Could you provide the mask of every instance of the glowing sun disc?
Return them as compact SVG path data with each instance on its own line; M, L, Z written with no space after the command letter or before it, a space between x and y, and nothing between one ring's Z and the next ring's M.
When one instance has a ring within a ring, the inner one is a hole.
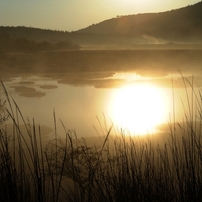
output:
M113 97L111 105L111 109L112 119L117 125L124 129L128 129L130 132L141 135L142 134L147 134L155 129L153 128L163 121L165 113L165 109L163 97L160 91L157 87L148 84L142 85L137 85L127 86L122 88L117 91Z

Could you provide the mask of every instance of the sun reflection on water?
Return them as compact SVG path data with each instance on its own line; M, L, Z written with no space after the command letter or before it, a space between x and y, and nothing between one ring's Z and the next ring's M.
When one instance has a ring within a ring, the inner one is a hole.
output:
M166 121L167 115L165 98L162 89L159 88L149 83L140 83L138 84L128 85L116 90L113 95L111 100L110 109L109 109L112 119L117 126L129 130L133 134L141 135L155 132L155 127L160 124Z

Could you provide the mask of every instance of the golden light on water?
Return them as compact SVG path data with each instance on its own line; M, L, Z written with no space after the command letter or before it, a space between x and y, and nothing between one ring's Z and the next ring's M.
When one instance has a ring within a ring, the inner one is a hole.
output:
M145 134L149 134L155 132L155 127L161 123L165 122L167 116L166 103L164 95L161 89L148 83L146 84L128 85L116 90L112 98L110 108L110 113L113 121L117 126L129 130L133 134L141 135Z

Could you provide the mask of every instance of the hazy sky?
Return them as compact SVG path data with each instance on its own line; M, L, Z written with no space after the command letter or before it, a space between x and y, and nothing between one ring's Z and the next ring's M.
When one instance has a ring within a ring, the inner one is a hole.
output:
M84 28L94 23L98 23L107 19L115 17L118 15L125 15L142 13L155 12L160 12L174 9L194 4L201 0L0 0L0 26L28 26L39 28L58 30L71 31L75 31L79 29Z

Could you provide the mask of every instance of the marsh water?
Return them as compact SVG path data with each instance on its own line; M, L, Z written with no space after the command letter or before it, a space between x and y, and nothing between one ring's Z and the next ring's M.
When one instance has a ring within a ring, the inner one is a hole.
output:
M201 84L200 61L190 61L189 66L194 65L188 69L186 62L182 60L177 61L178 67L168 63L169 55L164 56L167 60L162 59L161 64L148 61L144 65L144 56L138 57L143 68L135 71L127 67L137 65L134 59L129 58L128 62L110 52L112 61L108 61L103 57L95 55L94 63L86 56L92 65L86 70L78 71L74 72L61 70L61 63L54 64L55 71L50 74L40 74L31 72L28 74L19 74L13 75L8 79L3 82L9 94L17 103L25 119L29 122L35 121L36 125L40 125L46 127L47 134L51 134L54 129L54 112L56 116L57 129L62 133L64 124L66 129L74 130L79 137L89 137L104 133L106 129L112 125L117 130L125 130L132 135L145 134L162 133L166 132L168 123L175 121L183 121L189 102L193 84L197 87L193 90L199 90ZM79 62L80 59L76 60L71 64L79 69L84 66L83 62ZM40 64L34 64L38 71L42 72L41 61ZM114 68L108 68L113 61L114 58ZM94 65L96 67L93 72L91 67ZM121 53L127 55L127 51ZM156 61L154 57L151 61ZM89 62L84 65L88 66ZM101 58L103 63L101 65ZM187 97L188 92L190 95Z
M182 101L187 102L186 92L184 88L172 88L173 81L173 77L167 78L170 83L171 88L156 85L150 80L142 78L141 82L128 80L128 77L134 77L134 73L129 74L123 73L119 76L126 79L125 83L118 87L114 88L97 88L93 86L77 86L66 84L61 84L52 79L33 76L27 77L17 77L8 82L4 82L9 93L14 99L18 105L25 119L30 122L34 119L36 125L46 126L50 134L54 127L54 112L56 115L57 127L63 129L61 121L67 129L74 130L78 136L87 137L97 135L97 132L110 127L112 124L117 130L122 129L126 130L132 135L145 134L150 133L165 132L161 126L173 121L173 111L178 122L182 121L184 113L183 105ZM157 121L153 121L157 115ZM175 106L172 105L175 100Z

